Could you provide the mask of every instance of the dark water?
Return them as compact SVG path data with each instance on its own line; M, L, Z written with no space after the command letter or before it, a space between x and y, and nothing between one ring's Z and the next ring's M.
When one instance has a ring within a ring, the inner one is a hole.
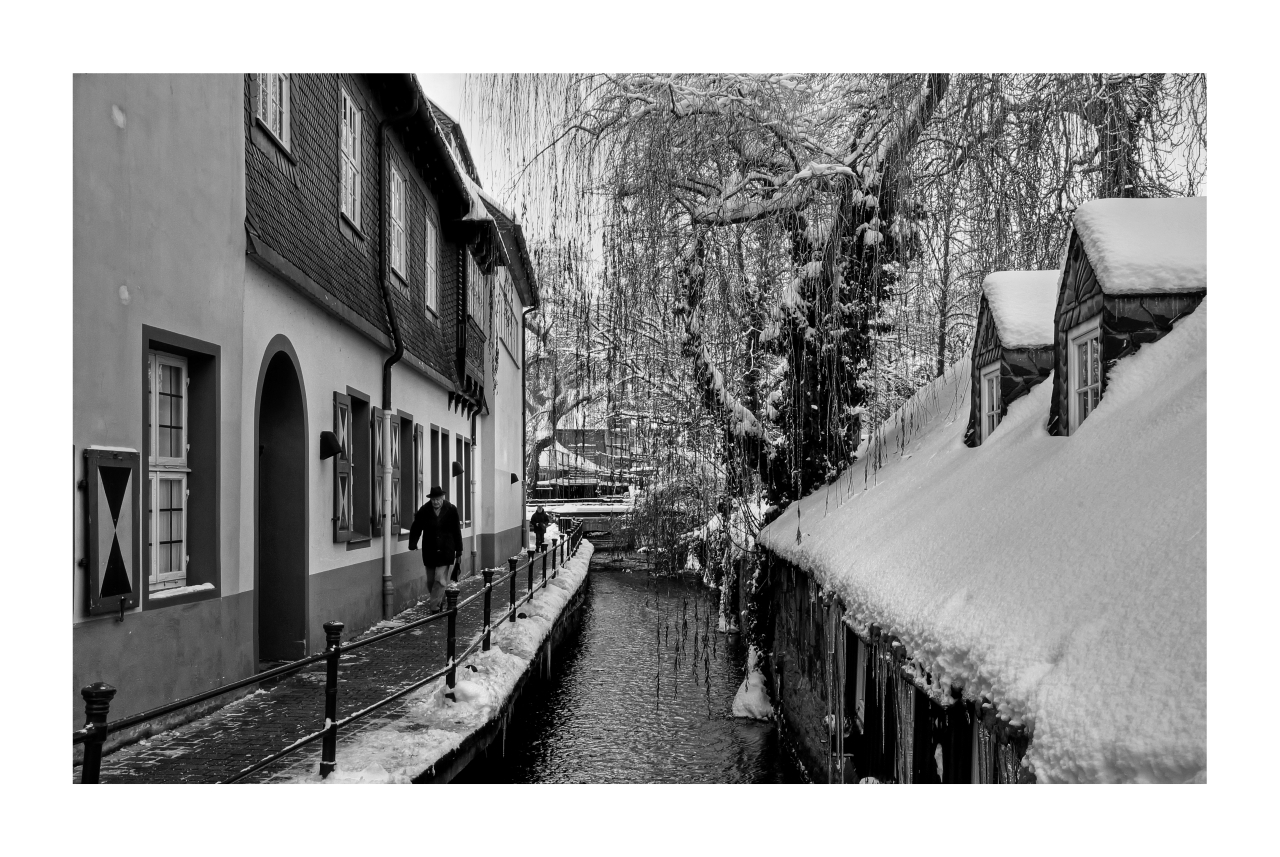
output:
M687 783L794 782L800 779L781 751L774 724L732 719L730 706L745 669L745 647L733 636L715 632L715 596L693 580L651 577L643 567L621 570L630 563L599 553L593 564L579 638L558 650L552 664L553 679L533 685L518 702L504 745L495 744L487 760L474 762L456 782L491 783L571 782L575 783L652 782Z

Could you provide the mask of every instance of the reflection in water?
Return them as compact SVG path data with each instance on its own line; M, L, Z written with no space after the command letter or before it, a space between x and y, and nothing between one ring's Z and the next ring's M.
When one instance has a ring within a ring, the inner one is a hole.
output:
M715 632L716 596L693 581L652 577L642 567L620 570L631 563L609 562L608 555L598 555L593 564L579 638L556 652L552 680L530 687L517 705L503 748L496 744L487 762L474 762L457 782L798 782L799 776L782 760L774 725L730 718L731 702L744 674L745 653L738 639Z

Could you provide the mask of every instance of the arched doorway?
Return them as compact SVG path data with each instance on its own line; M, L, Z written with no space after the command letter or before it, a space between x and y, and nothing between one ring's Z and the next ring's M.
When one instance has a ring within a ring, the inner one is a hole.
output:
M293 660L307 655L307 614L306 605L307 559L306 434L304 401L300 379L289 353L278 349L270 359L262 378L258 410L257 441L257 559L256 584L258 661Z

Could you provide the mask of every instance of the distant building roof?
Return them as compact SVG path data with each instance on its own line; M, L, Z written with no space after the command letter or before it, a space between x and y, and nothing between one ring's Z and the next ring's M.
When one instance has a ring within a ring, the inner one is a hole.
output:
M1084 204L1075 213L1074 226L1104 293L1109 295L1198 291L1207 289L1207 199L1203 197L1159 199L1098 199Z
M1060 274L1057 270L1044 271L1000 271L988 275L983 282L983 293L989 304L1001 343L1004 347L1015 348L1051 346L1054 340L1054 318Z

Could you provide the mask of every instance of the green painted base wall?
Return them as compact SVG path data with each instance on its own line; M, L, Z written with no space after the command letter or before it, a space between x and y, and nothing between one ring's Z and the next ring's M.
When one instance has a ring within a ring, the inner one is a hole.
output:
M498 533L484 533L479 536L479 561L482 568L506 567L507 558L522 552L522 527L519 525Z
M254 600L250 592L189 604L128 613L123 623L110 616L73 624L73 728L78 728L84 724L84 705L79 689L96 681L103 681L118 689L110 710L111 721L251 675L255 668L253 648Z

